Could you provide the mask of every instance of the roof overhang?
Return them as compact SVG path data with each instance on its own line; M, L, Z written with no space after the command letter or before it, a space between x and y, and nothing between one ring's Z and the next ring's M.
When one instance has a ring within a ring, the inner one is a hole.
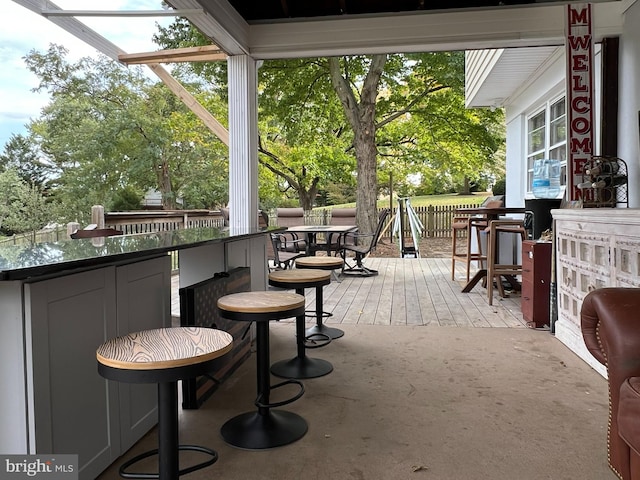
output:
M562 55L564 51L564 46L544 46L540 47L533 47L466 51L465 100L467 108L482 107L501 107L518 91L535 79L538 72L543 71L542 66L557 55Z
M168 0L172 7L183 10L203 8L205 15L190 15L186 17L217 45L230 55L247 54L257 59L295 58L358 54L393 53L559 45L563 44L566 3L548 2L498 8L446 10L437 11L388 12L381 14L300 18L249 24L226 0ZM594 34L598 37L620 35L623 11L631 0L594 3Z
M564 31L566 2L544 1L524 5L477 9L467 8L440 10L422 10L415 7L413 11L383 12L359 15L324 16L266 20L250 23L240 15L228 0L167 0L175 14L183 16L210 38L220 51L199 52L194 55L209 55L209 59L223 58L227 55L249 55L257 60L385 53L404 53L430 51L491 49L489 62L468 77L468 106L495 106L508 97L564 43ZM64 12L45 7L53 3L40 0L13 0L26 7L43 15L114 59L133 61L135 54L127 57L125 51L86 28L74 15L82 15L88 12ZM593 23L594 40L621 35L624 11L637 0L604 1L593 3ZM93 12L93 15L135 15L139 12ZM158 62L171 62L172 53L156 53ZM147 63L154 54L138 54ZM350 7L348 0L341 0L343 7ZM282 4L292 6L286 0Z

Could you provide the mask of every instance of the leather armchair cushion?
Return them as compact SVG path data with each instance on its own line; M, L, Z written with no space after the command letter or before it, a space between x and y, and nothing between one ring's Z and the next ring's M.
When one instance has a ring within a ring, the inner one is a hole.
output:
M637 455L640 455L640 377L630 377L623 382L620 388L620 397L617 422L618 424L618 434Z

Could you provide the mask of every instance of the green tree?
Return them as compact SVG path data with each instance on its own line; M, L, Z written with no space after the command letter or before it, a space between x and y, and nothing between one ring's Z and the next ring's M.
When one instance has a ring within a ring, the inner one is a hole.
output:
M126 186L115 193L112 203L107 207L112 211L124 211L137 210L141 209L142 195L131 186Z
M162 83L154 83L137 68L126 68L102 56L96 59L84 58L75 63L66 61L67 50L52 44L46 53L31 52L25 59L27 66L41 79L37 90L47 90L53 99L43 110L42 116L30 125L41 149L59 172L55 196L67 209L68 220L84 220L92 204L111 205L117 192L128 186L140 192L155 189L161 192L164 208L176 208L181 197L187 205L208 206L223 201L227 194L217 189L214 194L206 194L216 173L227 170L226 148ZM194 85L195 93L211 105L217 102L211 93ZM183 198L192 194L193 198Z
M51 212L40 187L27 183L21 179L17 171L12 168L0 173L0 229L8 234L32 232L32 241L35 241L35 232L39 230L49 222Z
M502 111L471 111L464 108L464 52L435 52L403 55L358 56L326 59L318 58L264 62L259 70L260 162L281 178L283 188L296 189L302 206L306 208L313 195L337 180L322 174L341 165L348 156L351 160L340 176L344 180L349 176L357 178L358 226L364 230L372 230L377 220L376 203L379 163L383 166L381 179L386 186L388 178L405 179L411 175L435 182L446 177L451 188L464 186L466 179L476 180L499 168L500 157L495 155L504 139L494 124L502 121ZM209 41L182 19L169 27L160 29L154 40L164 47L181 47L205 44ZM192 64L192 71L209 80L215 87L226 88L226 66L222 63ZM313 150L314 144L341 152L333 164L325 163L316 170L310 167L316 156L303 153Z
M37 142L30 136L26 137L20 134L13 134L5 145L3 151L0 155L0 172L11 168L15 170L23 181L35 186L44 187L54 174L52 167L46 160L38 148Z
M16 171L11 168L0 173L0 230L5 231L5 224L6 220L12 213L12 204L18 196L16 192L23 186L20 178Z

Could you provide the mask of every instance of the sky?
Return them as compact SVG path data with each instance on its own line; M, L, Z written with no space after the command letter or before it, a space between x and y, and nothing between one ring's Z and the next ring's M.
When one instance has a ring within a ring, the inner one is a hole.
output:
M11 0L0 0L0 95L0 153L4 150L4 146L12 134L26 134L25 125L33 118L37 118L42 107L48 103L49 98L46 93L35 93L31 90L38 85L38 79L26 67L23 59L32 49L41 52L46 51L51 43L62 44L69 50L68 60L75 61L82 57L97 56L97 51L45 18ZM156 29L156 22L166 26L173 21L173 17L78 17L79 20L128 53L135 53L158 50L158 46L150 40ZM54 0L54 4L63 9L90 10L161 10L161 0Z

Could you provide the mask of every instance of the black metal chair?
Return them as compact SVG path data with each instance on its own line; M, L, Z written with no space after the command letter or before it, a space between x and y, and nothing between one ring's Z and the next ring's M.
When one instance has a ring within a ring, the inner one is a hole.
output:
M270 233L271 247L272 247L268 253L269 259L273 261L274 269L286 270L287 269L292 268L296 259L305 255L305 251L290 251L286 249L286 245L291 243L294 240L279 233Z
M379 213L378 223L374 232L370 233L352 232L345 233L340 239L340 247L339 251L344 263L342 270L342 274L347 275L372 276L377 275L379 271L366 267L363 263L364 258L370 254L376 247L389 213L389 209L384 209ZM349 262L350 255L354 256L352 260L355 264Z
M276 208L276 222L279 227L289 227L305 225L303 208L297 207L291 207ZM306 241L298 237L296 233L290 232L285 232L281 234L283 241L282 248L290 252L306 252L307 248Z

